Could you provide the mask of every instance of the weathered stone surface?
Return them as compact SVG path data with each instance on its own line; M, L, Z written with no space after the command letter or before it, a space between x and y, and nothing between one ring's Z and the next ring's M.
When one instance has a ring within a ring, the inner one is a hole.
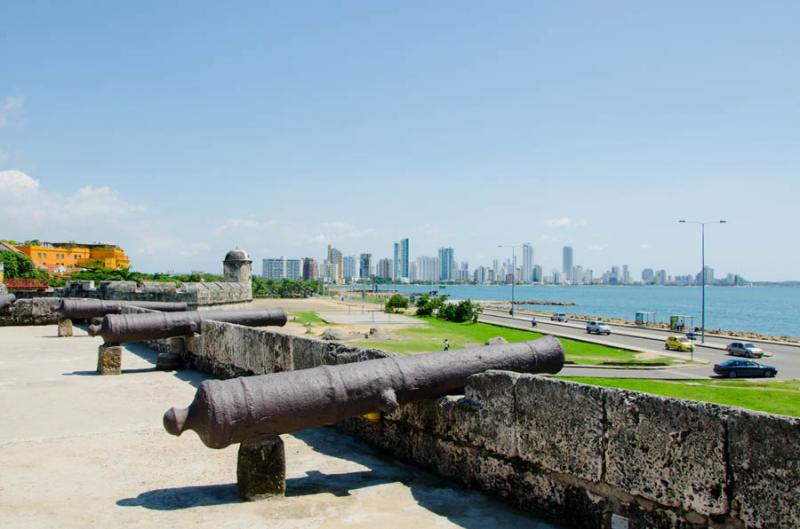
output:
M58 314L52 311L59 304L60 298L52 297L39 297L28 299L18 299L2 314L0 314L0 326L33 325L45 325L56 324L60 318Z
M524 375L505 371L488 371L482 374L470 376L467 380L465 391L466 401L461 402L461 409L464 413L458 417L468 429L467 434L469 443L508 457L516 457L518 453L515 414L516 409L515 396L515 385Z
M727 476L725 456L725 410L715 405L665 398L633 392L606 389L605 393L608 431L608 442L606 452L606 481L621 488L631 494L641 496L667 506L677 507L707 515L728 512L728 501L724 486Z
M160 353L157 358L156 363L156 368L160 370L169 371L181 369L184 363L182 355L171 352L167 352L165 353Z
M73 327L71 319L63 319L58 321L58 337L73 337Z
M237 459L237 486L242 497L252 501L286 494L286 471L284 445L280 437L276 436L267 436L240 444Z
M101 375L117 375L121 374L122 347L121 346L101 344L98 349L97 373Z
M501 336L497 336L488 340L483 344L486 345L496 345L509 343L506 339Z
M328 328L322 333L321 338L322 340L331 341L338 341L346 339L348 337L347 333L340 329L332 328Z
M572 383L539 376L523 375L516 382L513 400L516 404L516 444L519 457L553 471L572 474L589 481L598 482L602 478L604 422L603 389L596 387Z
M730 414L728 432L729 453L732 478L732 509L748 527L761 528L800 528L800 419L736 410Z

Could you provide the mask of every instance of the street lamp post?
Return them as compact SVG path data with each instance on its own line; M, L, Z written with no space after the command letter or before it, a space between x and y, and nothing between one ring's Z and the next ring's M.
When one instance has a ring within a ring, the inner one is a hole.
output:
M701 288L702 292L701 297L701 343L704 343L705 325L705 291L706 279L705 256L705 224L723 224L727 222L726 220L710 221L699 221L682 219L677 222L681 223L696 224L701 226Z
M512 264L511 262L512 270L511 297L511 301L510 316L514 317L514 301L516 274L516 267L515 248L523 246L520 244L515 245L498 245L498 248L512 248Z

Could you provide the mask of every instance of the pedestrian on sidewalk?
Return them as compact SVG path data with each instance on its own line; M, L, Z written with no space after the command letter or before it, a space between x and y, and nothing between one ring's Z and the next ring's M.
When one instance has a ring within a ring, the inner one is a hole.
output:
M448 351L450 347L450 345L448 339L445 339L443 345L443 349L444 351Z

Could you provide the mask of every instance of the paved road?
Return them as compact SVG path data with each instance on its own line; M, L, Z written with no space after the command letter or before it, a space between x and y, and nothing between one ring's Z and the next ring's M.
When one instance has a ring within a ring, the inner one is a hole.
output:
M648 329L641 329L611 324L612 334L608 336L586 335L584 322L553 322L542 317L537 317L537 332L586 340L607 345L629 348L636 350L657 352L664 354L663 341L670 332ZM724 351L725 344L733 340L707 337L705 345L696 344L694 356L695 361L708 361L709 365L661 370L634 371L622 369L606 370L575 368L565 369L565 374L578 374L588 376L618 376L650 378L691 378L706 377L713 374L712 365L730 357ZM761 362L778 367L778 378L791 379L800 378L800 346L758 344L773 356L765 358ZM503 312L486 310L481 317L481 321L517 328L531 329L530 316L516 316L512 318ZM670 352L671 355L689 359L690 354Z

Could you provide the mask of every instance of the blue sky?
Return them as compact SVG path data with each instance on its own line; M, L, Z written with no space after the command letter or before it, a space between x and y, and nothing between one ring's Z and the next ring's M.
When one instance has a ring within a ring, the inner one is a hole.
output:
M615 264L666 268L671 275L699 270L699 234L696 227L677 225L678 218L727 219L730 224L708 228L707 260L719 273L736 272L753 279L800 279L797 200L800 195L800 5L796 2L393 2L44 2L7 0L0 5L0 238L117 242L127 250L138 270L218 270L225 251L238 244L258 259L271 256L322 256L329 241L348 254L369 251L378 258L391 255L391 241L410 236L412 256L430 255L445 244L473 266L506 256L495 246L530 241L545 271L560 266L561 245L572 244L576 263L601 271Z

